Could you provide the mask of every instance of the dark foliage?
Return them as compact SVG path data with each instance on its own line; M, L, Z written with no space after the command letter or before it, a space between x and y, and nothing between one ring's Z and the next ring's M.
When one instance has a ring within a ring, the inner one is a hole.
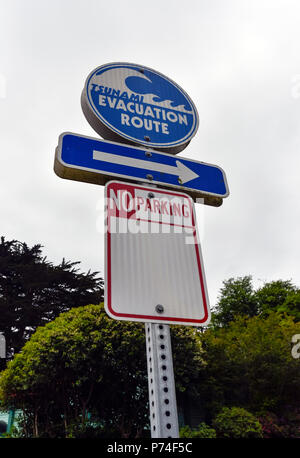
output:
M92 303L99 304L103 299L103 280L97 277L97 272L80 273L77 267L80 262L70 262L63 259L60 265L54 265L42 255L42 246L38 244L30 248L27 244L15 240L7 241L1 236L0 251L0 331L4 334L6 341L7 359L11 359L14 353L19 352L25 343L37 327L53 320L61 313L67 311L72 307L77 307Z

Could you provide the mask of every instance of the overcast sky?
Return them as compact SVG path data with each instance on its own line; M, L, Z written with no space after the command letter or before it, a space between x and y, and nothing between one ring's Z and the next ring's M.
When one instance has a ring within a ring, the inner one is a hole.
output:
M230 194L219 208L197 205L198 222L209 294L213 307L224 279L252 274L256 288L266 281L289 278L300 287L299 209L300 165L300 4L298 0L188 0L184 2L176 0L112 0L108 2L96 0L0 0L0 233L9 240L14 238L30 245L41 243L50 262L59 263L63 257L71 261L80 260L83 271L90 269L104 273L104 241L102 231L104 187L61 179L53 173L54 154L59 135L65 131L98 137L83 115L80 104L80 97L86 77L96 67L109 62L129 62L148 66L166 75L175 81L190 95L199 112L200 126L197 134L180 156L219 165L226 173Z

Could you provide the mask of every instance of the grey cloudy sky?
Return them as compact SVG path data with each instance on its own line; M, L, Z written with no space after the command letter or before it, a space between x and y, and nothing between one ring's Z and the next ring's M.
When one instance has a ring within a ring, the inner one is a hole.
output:
M117 61L131 62L151 67L173 79L190 95L200 114L200 128L189 146L179 155L221 166L226 173L231 194L220 208L198 206L197 210L209 295L213 306L224 278L252 274L257 287L270 280L290 279L299 286L299 238L300 102L300 2L285 0L153 0L149 2L138 0L110 0L0 0L0 233L10 239L14 238L32 244L41 243L49 260L58 263L64 257L70 260L82 260L82 270L98 270L103 276L104 262L104 245L101 224L103 216L103 187L60 179L53 172L54 153L59 134L66 131L98 137L85 119L80 106L80 96L87 75L99 65Z

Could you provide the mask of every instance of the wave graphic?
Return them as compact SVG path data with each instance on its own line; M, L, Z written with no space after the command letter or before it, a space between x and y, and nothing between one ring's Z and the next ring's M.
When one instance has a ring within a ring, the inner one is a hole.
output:
M125 79L125 83L128 88L138 94L143 94L141 95L149 94L153 95L153 102L160 103L168 101L170 102L170 107L174 109L182 108L187 111L191 111L192 108L187 99L182 95L180 91L160 77L144 69L143 74L146 77L138 76L129 76Z
M120 90L120 92L127 91L129 98L132 94L137 95L144 95L144 103L146 103L167 109L171 109L177 111L191 113L192 109L186 98L180 93L180 91L168 84L160 77L155 78L153 73L149 72L145 69L144 69L142 74L139 68L118 67L117 69L113 68L104 71L100 71L94 75L90 83L94 83L105 86ZM92 92L92 84L89 87L89 92Z

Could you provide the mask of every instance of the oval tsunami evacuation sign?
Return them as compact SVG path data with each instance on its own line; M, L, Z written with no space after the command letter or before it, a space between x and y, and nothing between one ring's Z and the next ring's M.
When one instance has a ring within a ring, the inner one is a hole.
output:
M99 67L92 71L86 81L81 98L82 109L88 121L95 130L105 139L133 144L143 145L151 148L175 154L183 150L188 144L197 131L199 122L198 114L195 106L187 94L174 82L160 73L147 67L128 63L111 63Z

